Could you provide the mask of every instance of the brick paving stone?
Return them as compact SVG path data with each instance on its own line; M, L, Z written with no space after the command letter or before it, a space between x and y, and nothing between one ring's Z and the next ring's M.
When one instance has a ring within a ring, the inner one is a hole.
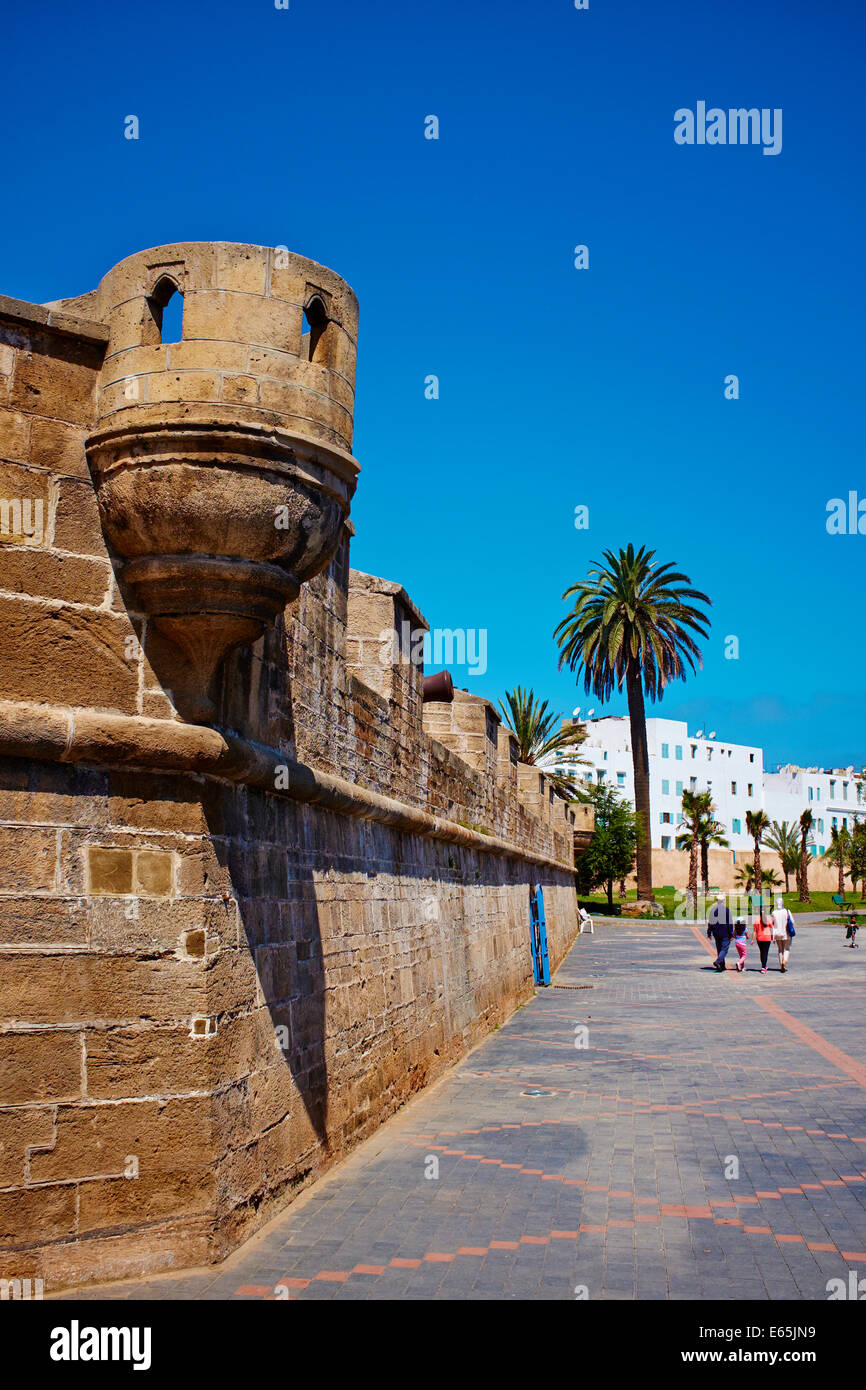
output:
M759 974L751 951L747 973L714 974L697 931L686 925L598 921L595 934L579 939L552 983L427 1093L423 1094L221 1266L88 1290L86 1298L250 1299L272 1297L275 1284L286 1279L292 1300L421 1299L575 1299L575 1286L587 1285L590 1299L825 1299L828 1278L844 1276L866 1246L866 1073L858 1049L866 956L844 951L838 928L801 921L788 973ZM439 1178L424 1177L429 1154L439 1158ZM588 1047L574 1047L577 1024L588 1029ZM593 986L577 993L557 987L570 982ZM737 1177L725 1176L731 1158L740 1164ZM534 1086L551 1093L537 1098L522 1094Z

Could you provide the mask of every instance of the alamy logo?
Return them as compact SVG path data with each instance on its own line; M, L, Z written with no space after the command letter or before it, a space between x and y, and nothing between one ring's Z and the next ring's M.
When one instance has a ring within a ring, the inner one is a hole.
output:
M856 1270L849 1270L847 1285L844 1279L838 1277L827 1280L826 1291L830 1301L848 1300L855 1301L863 1301L866 1297L866 1279L858 1279L858 1274Z
M384 629L379 633L380 661L383 667L409 662L417 667L423 664L467 666L468 675L484 675L487 669L487 629L435 629L428 631L422 628L415 628L407 621L403 621L398 629Z
M68 1327L55 1327L51 1333L50 1358L59 1362L80 1361L121 1361L132 1362L134 1370L148 1370L151 1364L151 1344L152 1332L150 1327L106 1327L80 1326L78 1320L73 1319Z
M713 107L708 109L705 100L696 102L696 111L682 107L675 112L674 141L680 145L735 145L763 145L763 155L778 155L782 149L782 109L732 108L727 110Z
M19 1301L42 1300L44 1296L44 1282L42 1278L7 1279L0 1279L0 1301L14 1300Z
M827 533L831 535L866 535L866 498L860 500L856 491L852 490L848 494L847 502L842 498L832 498L826 504L827 517L826 524Z
M44 536L43 521L43 500L25 498L23 499L0 499L0 535L11 535L31 539L40 544Z

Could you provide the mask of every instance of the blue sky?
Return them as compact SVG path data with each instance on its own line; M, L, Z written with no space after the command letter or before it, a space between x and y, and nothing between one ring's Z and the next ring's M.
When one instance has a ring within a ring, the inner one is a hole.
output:
M494 699L519 681L565 712L593 704L558 667L551 632L565 610L559 596L606 548L642 542L682 567L715 600L702 673L669 690L657 711L765 748L768 762L866 763L866 666L861 621L866 536L826 534L828 499L866 493L864 397L863 9L853 3L753 0L714 5L688 0L517 3L443 0L435 6L290 0L290 5L174 2L170 4L10 7L1 21L7 138L0 292L37 302L87 291L117 259L146 246L193 238L280 244L328 264L352 284L362 304L355 447L362 470L353 510L355 566L401 581L434 627L487 630L487 672L453 671L459 684ZM697 104L783 109L783 148L676 146L673 112ZM125 115L140 117L140 140L123 139ZM439 116L440 140L424 140L424 116ZM589 270L573 268L574 245L589 246ZM724 400L724 378L739 376L740 400ZM576 505L589 506L589 530L574 529ZM440 399L424 399L427 375L440 377ZM739 637L739 660L724 659L726 636Z

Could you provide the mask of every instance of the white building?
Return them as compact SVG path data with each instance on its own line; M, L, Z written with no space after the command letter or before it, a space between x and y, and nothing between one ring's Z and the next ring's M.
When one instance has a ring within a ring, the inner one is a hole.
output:
M866 779L862 773L855 773L853 766L845 769L805 769L791 765L780 768L777 772L764 774L765 809L771 820L799 823L800 814L806 809L811 810L813 818L813 841L811 852L814 857L830 846L832 828L852 830L856 820L866 818Z
M671 850L676 848L676 836L682 821L681 801L683 790L710 791L717 809L717 818L726 828L725 835L732 850L748 850L753 843L746 831L746 811L764 808L763 752L760 748L735 744L718 738L714 730L689 734L687 722L650 717L647 722L650 781L652 848ZM634 804L634 786L629 717L615 716L586 721L588 736L578 751L592 765L584 774L586 780L612 785Z

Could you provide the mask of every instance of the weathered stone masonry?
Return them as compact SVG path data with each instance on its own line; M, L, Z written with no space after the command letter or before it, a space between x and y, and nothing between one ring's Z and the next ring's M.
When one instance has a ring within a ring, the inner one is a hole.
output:
M219 1259L532 992L527 920L530 883L544 883L552 965L576 935L572 818L537 771L517 764L514 741L487 702L458 691L452 704L422 704L422 672L402 651L387 658L380 633L425 622L400 585L349 570L349 506L357 470L351 452L357 306L349 286L317 263L264 248L195 242L132 255L87 296L43 307L0 298L0 502L0 703L0 1277L43 1276L47 1289ZM174 288L185 296L182 341L160 342L161 307Z

